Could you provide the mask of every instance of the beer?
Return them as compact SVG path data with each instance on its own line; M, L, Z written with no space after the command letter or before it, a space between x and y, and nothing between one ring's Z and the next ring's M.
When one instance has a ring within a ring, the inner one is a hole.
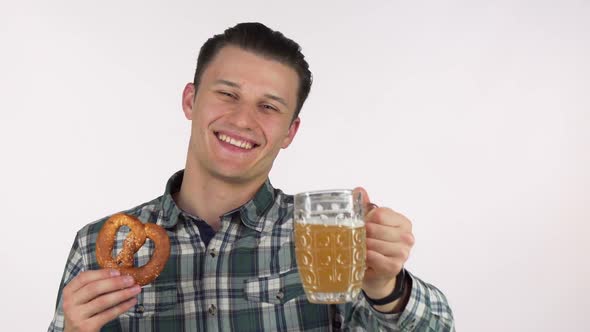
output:
M294 213L293 211L295 252L300 278L308 300L313 303L342 303L354 301L359 293L364 275L366 250L364 217L360 194L347 189L303 192L294 196Z
M337 225L332 225L298 222L296 219L294 229L295 236L296 258L301 280L309 301L315 303L341 303L352 301L360 291L365 269L365 226L356 227L354 222L341 222Z

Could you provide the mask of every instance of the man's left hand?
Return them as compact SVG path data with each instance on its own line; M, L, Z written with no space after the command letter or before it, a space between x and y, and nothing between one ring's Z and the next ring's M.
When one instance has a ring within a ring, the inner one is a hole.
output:
M369 297L375 299L380 299L389 295L395 287L396 277L402 269L409 256L415 241L412 231L412 225L409 219L389 208L376 206L372 204L366 191L362 187L354 188L355 192L361 192L363 205L365 209L366 245L366 262L367 268L364 276L362 288Z

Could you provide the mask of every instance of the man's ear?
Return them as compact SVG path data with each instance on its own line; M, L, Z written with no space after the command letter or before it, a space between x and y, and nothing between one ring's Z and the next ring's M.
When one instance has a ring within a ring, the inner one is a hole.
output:
M182 100L182 108L185 116L187 120L192 120L193 110L194 103L196 94L196 89L193 83L187 83L183 91Z
M290 145L294 138L298 130L301 121L299 117L298 117L294 120L293 120L291 124L287 133L287 136L285 137L281 146L281 148L285 149L286 148Z

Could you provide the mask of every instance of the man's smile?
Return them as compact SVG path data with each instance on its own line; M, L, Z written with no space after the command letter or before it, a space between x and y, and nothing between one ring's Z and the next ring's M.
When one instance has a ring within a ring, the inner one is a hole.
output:
M257 143L247 139L233 135L225 133L219 132L215 132L215 135L219 141L241 149L246 151L250 150L259 146Z

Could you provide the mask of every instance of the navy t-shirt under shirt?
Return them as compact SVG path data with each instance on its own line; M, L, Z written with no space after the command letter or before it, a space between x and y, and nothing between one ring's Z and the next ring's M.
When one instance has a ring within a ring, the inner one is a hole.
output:
M207 247L210 241L214 236L216 232L215 231L212 227L203 220L196 218L195 222L199 230L200 236L205 245L205 247Z

